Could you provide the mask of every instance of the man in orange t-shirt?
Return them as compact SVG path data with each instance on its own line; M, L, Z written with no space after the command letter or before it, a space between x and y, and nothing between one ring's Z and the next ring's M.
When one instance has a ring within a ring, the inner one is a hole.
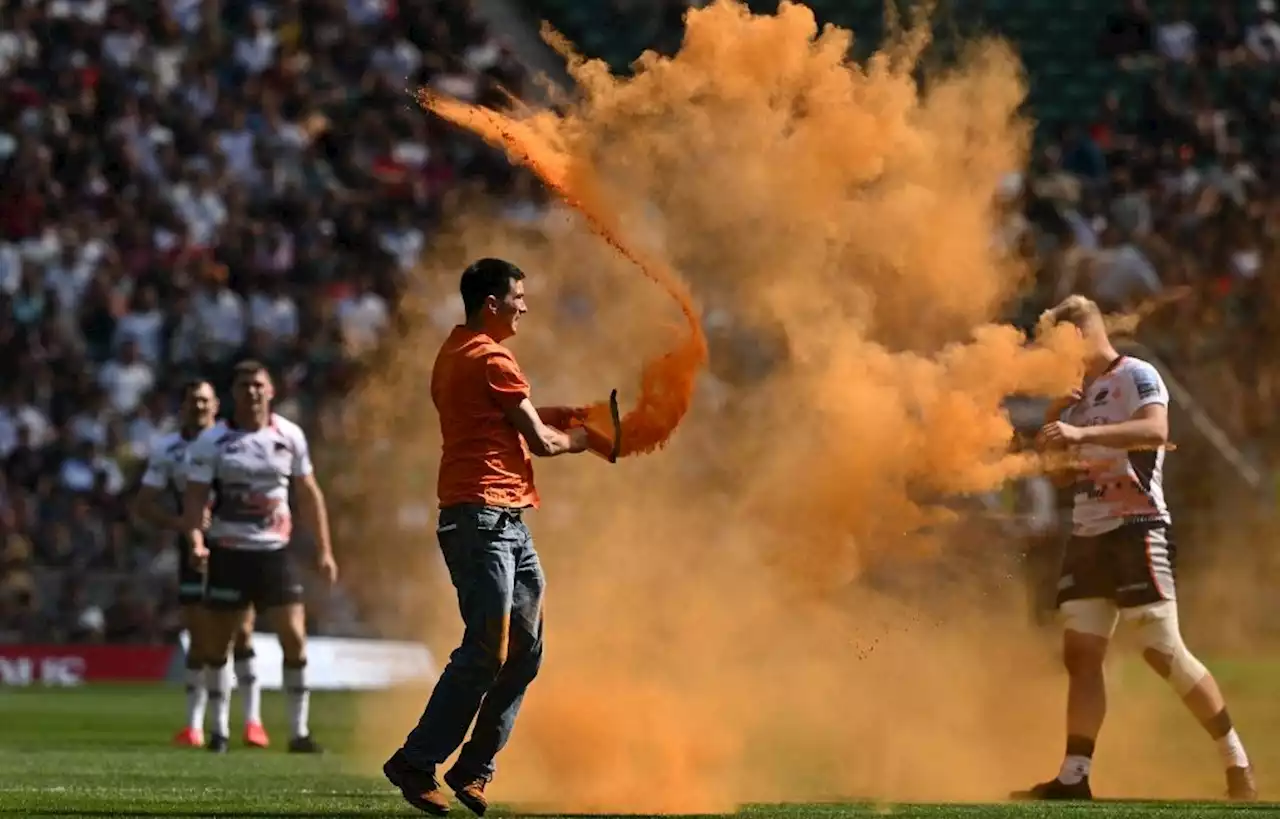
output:
M522 270L504 260L480 259L464 271L460 285L467 321L453 330L436 357L430 393L439 414L443 443L438 483L439 517L437 536L457 594L466 629L460 647L452 653L417 726L383 769L413 807L440 816L449 808L434 771L460 746L474 718L475 726L455 765L442 777L463 804L480 816L488 808L483 789L494 772L494 759L508 739L525 691L539 670L542 652L542 603L545 579L523 513L539 505L530 456L548 457L591 450L604 455L613 444L587 428L584 408L534 408L527 380L502 342L514 335L526 310Z

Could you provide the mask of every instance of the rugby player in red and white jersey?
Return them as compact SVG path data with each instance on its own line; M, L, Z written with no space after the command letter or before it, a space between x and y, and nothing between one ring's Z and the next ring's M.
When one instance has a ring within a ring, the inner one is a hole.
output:
M162 436L153 447L132 510L135 516L161 530L176 534L179 551L179 600L182 624L189 634L190 643L186 658L187 723L173 741L180 746L198 747L204 745L204 722L207 699L205 644L208 638L207 617L203 607L204 577L196 571L189 558L180 509L186 484L185 461L187 449L202 432L215 427L219 404L215 391L209 381L198 379L190 382L183 388L179 430ZM244 742L251 747L267 747L269 739L261 723L260 708L260 690L253 666L254 654L252 646L253 612L249 609L235 634L233 651L237 684L241 691L244 705Z
M1063 659L1069 676L1066 751L1058 776L1014 796L1050 800L1091 800L1090 776L1093 751L1106 711L1104 659L1115 628L1121 619L1134 625L1147 664L1172 687L1218 745L1226 773L1228 797L1240 800L1256 800L1257 792L1249 760L1214 677L1186 647L1180 633L1175 588L1175 553L1170 514L1163 493L1163 470L1168 432L1168 392L1158 371L1148 362L1118 353L1110 341L1101 311L1093 301L1074 295L1042 316L1042 326L1064 323L1074 326L1085 340L1087 355L1084 383L1078 393L1052 406L1036 441L1042 450L1073 450L1078 467L1056 476L1059 483L1074 485L1073 530L1063 558L1057 601L1064 623Z
M207 571L206 607L208 611L211 654L210 698L216 707L208 748L219 753L228 749L229 704L225 696L231 681L226 659L237 628L249 606L253 606L280 637L283 659L283 682L290 714L290 752L316 753L322 750L309 734L309 692L306 682L306 641L303 590L288 549L294 525L288 499L292 488L304 525L316 542L318 568L329 583L336 581L337 567L332 554L325 500L314 475L306 436L296 424L272 412L273 383L265 367L254 360L236 365L232 390L233 412L225 426L205 431L188 450L183 516L194 563ZM202 516L211 496L214 502L207 532L202 527Z

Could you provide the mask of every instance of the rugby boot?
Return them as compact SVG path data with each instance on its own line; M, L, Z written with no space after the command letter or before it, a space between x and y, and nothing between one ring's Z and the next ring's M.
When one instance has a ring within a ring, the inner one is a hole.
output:
M1233 766L1227 769L1226 774L1228 789L1228 799L1233 801L1252 802L1258 800L1258 792L1253 773L1252 767Z
M445 782L454 792L458 800L477 816L483 817L487 810L488 804L484 791L488 778L468 775L455 767L446 772L443 777Z
M1026 791L1012 793L1012 798L1022 800L1047 801L1088 801L1093 799L1088 776L1073 784L1066 784L1055 778L1048 781L1036 784Z
M203 732L195 728L188 727L183 729L174 736L173 743L175 746L184 747L199 748L204 746L204 741Z
M316 742L310 735L297 737L290 740L288 750L291 753L318 754L324 753L323 747Z
M206 746L207 750L213 753L227 753L229 749L229 742L228 737L212 733Z
M401 793L404 799L412 806L422 812L438 816L445 816L449 811L448 799L441 789L434 772L427 772L416 768L409 763L400 749L384 763L383 769L384 775Z
M243 740L246 746L258 748L265 748L269 747L269 738L262 724L260 723L253 722L245 724L244 729Z

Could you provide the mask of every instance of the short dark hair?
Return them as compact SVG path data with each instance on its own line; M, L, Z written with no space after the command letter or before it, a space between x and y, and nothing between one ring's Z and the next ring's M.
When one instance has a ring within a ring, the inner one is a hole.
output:
M181 392L181 396L184 400L195 391L203 386L213 386L211 381L205 378L197 377L186 380L182 385Z
M509 292L512 282L523 280L526 276L516 265L503 260L492 258L483 258L472 263L461 275L460 290L466 315L469 319L482 307L489 296L501 298Z
M269 370L265 364L255 359L246 359L236 364L233 369L233 380L237 380L242 377L250 377L258 375L260 373L265 373L270 380L272 378Z

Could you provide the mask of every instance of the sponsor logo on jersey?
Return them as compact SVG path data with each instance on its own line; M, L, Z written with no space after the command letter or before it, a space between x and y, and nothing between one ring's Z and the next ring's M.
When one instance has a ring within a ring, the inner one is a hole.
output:
M1152 374L1144 371L1137 371L1133 376L1138 398L1143 400L1159 394L1159 384Z

